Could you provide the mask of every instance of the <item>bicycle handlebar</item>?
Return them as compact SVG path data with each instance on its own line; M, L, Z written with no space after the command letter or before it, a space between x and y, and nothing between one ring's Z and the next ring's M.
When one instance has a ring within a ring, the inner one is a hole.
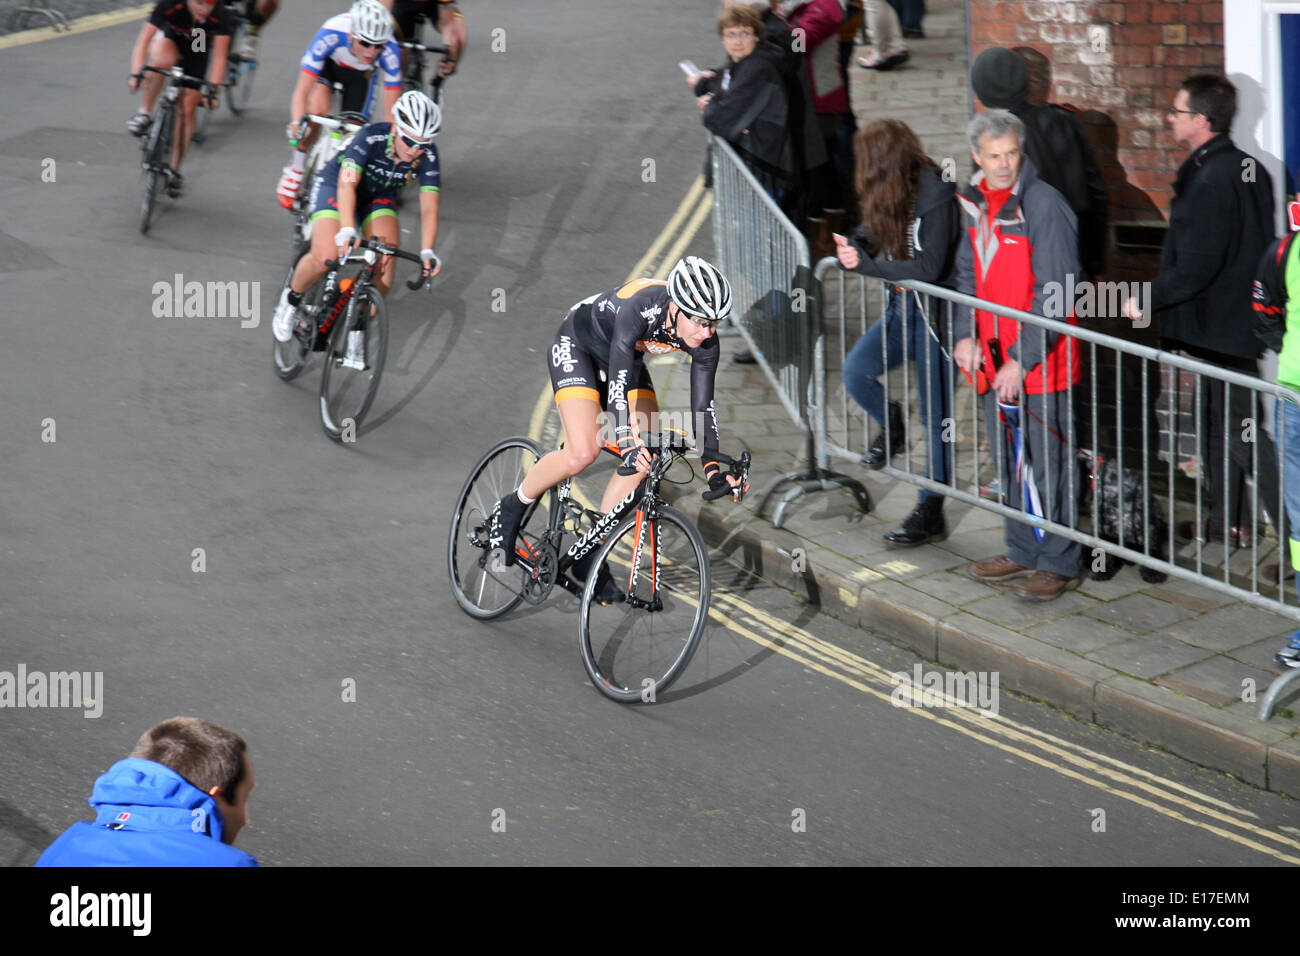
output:
M381 255L392 256L410 261L420 265L422 272L417 278L406 282L407 288L413 291L425 283L431 289L432 277L426 281L423 275L424 262L420 256L382 242L372 237L368 239L361 240L340 259L326 259L325 266L332 271L336 270L344 266L357 250L369 250Z
M358 130L368 122L364 117L360 117L360 114L342 113L337 116L325 116L307 113L299 121L300 126L310 122L327 129L334 130L346 127L352 127Z
M450 47L443 45L427 45L414 41L406 41L398 43L400 48L422 52L437 53L445 56L450 56Z
M704 492L702 496L705 500L716 500L730 493L738 502L744 495L744 489L747 483L749 467L752 459L750 452L746 451L736 460L720 452L714 452L713 456L720 464L729 465L728 471L722 473L740 479L739 484L734 486L729 485L717 489Z
M715 500L729 494L735 496L738 492L743 497L743 489L747 481L752 455L746 450L737 459L714 449L710 454L712 460L728 467L724 474L729 474L740 479L741 484L703 493L704 500ZM663 433L646 435L643 446L652 453L665 451L683 456L697 450L687 441L684 432L671 431ZM616 443L606 442L603 446L604 451L621 458L622 452ZM636 473L636 469L626 470L621 464L615 473L625 477Z
M192 89L209 89L215 92L216 86L204 78L191 76L184 73L179 66L168 69L160 69L147 64L142 67L141 72L137 76L142 77L145 72L153 72L170 78L179 86Z

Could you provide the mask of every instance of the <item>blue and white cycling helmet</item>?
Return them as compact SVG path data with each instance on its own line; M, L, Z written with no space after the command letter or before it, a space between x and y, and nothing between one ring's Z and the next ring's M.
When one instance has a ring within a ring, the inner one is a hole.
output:
M357 0L350 9L351 33L353 38L375 45L383 45L394 37L394 22L390 13L376 0Z

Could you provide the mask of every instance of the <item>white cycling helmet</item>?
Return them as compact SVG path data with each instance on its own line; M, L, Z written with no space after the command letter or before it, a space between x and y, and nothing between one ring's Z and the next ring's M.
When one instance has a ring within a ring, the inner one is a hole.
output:
M373 44L385 44L394 36L394 22L390 13L376 0L357 0L350 9L351 35L355 38Z
M440 108L426 95L418 90L409 90L400 96L396 102L392 111L394 126L398 132L414 139L427 142L440 130Z
M727 280L718 269L706 261L696 256L688 256L681 259L673 268L668 277L667 284L670 297L678 308L690 315L719 322L727 317L731 310L731 289Z

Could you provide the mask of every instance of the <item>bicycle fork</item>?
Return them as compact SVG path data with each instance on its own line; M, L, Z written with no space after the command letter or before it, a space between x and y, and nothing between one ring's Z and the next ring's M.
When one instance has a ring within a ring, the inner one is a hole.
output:
M663 605L659 590L659 524L653 513L638 508L634 533L635 541L629 575L626 603L632 607L652 612L662 610ZM649 600L637 597L635 590L640 574L641 560L648 538L649 556L648 572L651 596Z

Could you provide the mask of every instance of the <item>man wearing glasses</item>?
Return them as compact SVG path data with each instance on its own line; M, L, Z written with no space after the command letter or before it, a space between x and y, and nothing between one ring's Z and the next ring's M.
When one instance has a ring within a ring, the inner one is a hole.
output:
M1265 348L1253 329L1252 287L1258 263L1274 237L1274 205L1271 178L1262 164L1235 146L1229 135L1238 104L1235 86L1222 75L1202 74L1185 79L1165 116L1175 140L1191 150L1177 174L1158 278L1152 283L1150 307L1158 317L1162 349L1177 349L1222 368L1257 376L1257 361ZM1223 381L1208 378L1202 386L1202 450L1209 505L1208 526L1198 521L1178 526L1180 535L1250 547L1255 525L1249 507L1241 507L1242 476L1251 474L1256 453L1258 460L1257 484L1260 505L1275 517L1280 536L1286 538L1278 510L1278 480L1273 442L1262 428L1256 431L1257 450L1243 434L1243 420L1260 421L1258 402L1247 388L1233 388L1226 404ZM1130 298L1125 311L1131 319L1140 317L1139 303ZM1224 476L1225 412L1227 423L1229 470Z
M277 188L277 197L282 208L291 208L300 188L308 154L320 129L311 123L305 132L299 129L298 122L306 113L329 114L333 83L342 83L341 111L362 113L370 118L375 98L375 79L383 78L383 103L379 121L387 121L402 89L399 48L395 39L392 15L376 0L356 0L349 12L328 19L317 32L301 61L301 71L291 99L291 113L287 133L294 150L290 165L285 168Z

